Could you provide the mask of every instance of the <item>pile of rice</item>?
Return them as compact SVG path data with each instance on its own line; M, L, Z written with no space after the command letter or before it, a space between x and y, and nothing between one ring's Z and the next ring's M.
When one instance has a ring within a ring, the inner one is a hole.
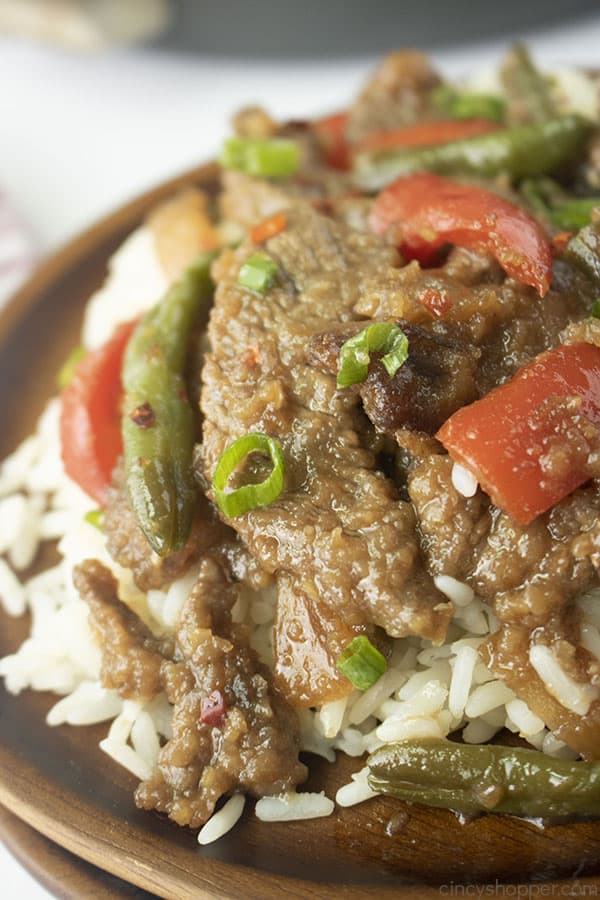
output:
M65 474L59 453L59 399L52 399L41 416L36 429L0 467L0 601L7 615L18 616L31 612L31 633L16 653L0 660L0 673L8 690L15 695L28 688L62 695L47 715L48 726L111 723L99 747L139 779L147 779L156 765L161 744L170 737L172 709L163 695L146 704L121 699L116 691L104 689L100 681L101 654L89 628L87 607L72 585L72 567L87 558L97 558L110 568L119 582L119 596L159 634L172 629L197 573L193 569L166 589L142 593L133 583L131 573L113 562L105 549L103 533L83 518L94 504ZM547 754L565 758L576 757L514 693L485 667L478 648L498 626L492 611L477 598L469 586L442 574L435 585L454 602L456 610L445 645L436 647L424 639L396 639L388 669L373 687L315 710L301 709L302 748L334 762L337 750L357 759L357 770L350 782L339 789L334 800L322 794L294 793L259 800L255 812L264 822L329 816L337 805L350 806L373 798L360 757L387 742L409 738L443 737L460 729L466 743L484 743L505 727ZM128 320L151 306L165 291L166 279L156 257L152 235L146 228L137 229L113 258L106 285L90 299L83 328L83 346L93 350L110 336L118 322ZM537 647L531 661L550 692L568 709L583 715L596 695L595 689L576 683L562 670L548 647ZM252 644L266 662L272 662L272 629L275 601L274 590L245 594L233 610L236 620L252 624ZM243 813L244 798L235 794L219 809L198 833L201 845L217 839L231 828ZM585 618L581 643L600 659L600 602L592 595L580 599ZM42 541L57 540L61 562L24 582L14 574L29 568ZM478 487L470 473L457 467L453 480L456 490L470 496Z

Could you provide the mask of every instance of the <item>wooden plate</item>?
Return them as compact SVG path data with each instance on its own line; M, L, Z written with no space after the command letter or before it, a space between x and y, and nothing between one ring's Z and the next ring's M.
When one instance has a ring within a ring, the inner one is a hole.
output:
M455 882L555 880L566 894L572 881L600 886L600 823L561 824L542 828L522 820L489 816L461 825L451 813L408 807L382 797L321 820L269 825L256 821L249 803L241 823L221 841L200 849L193 833L156 814L136 810L132 798L135 780L97 749L107 727L48 729L43 717L55 698L30 691L15 699L0 688L0 802L34 828L85 861L164 898L237 897L438 897L441 884L449 894ZM0 317L0 407L3 412L0 453L5 456L32 428L48 396L54 392L54 376L70 347L76 344L83 304L105 276L107 259L152 206L186 184L215 185L215 168L210 166L193 171L146 194L99 223L43 264ZM359 763L342 759L334 766L313 757L309 787L332 795ZM0 656L13 651L27 634L28 622L0 616Z

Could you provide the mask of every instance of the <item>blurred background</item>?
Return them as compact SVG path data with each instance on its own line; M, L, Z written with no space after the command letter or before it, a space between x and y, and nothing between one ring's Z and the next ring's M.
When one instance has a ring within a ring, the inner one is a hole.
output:
M595 0L504 0L500 3L469 0L294 0L0 0L0 300L16 287L39 258L118 205L160 181L217 154L231 116L239 106L260 102L277 118L306 118L343 108L380 54L397 47L416 46L431 52L443 73L457 77L495 65L506 46L518 38L528 42L540 66L580 65L600 68L600 4ZM26 876L0 846L0 880L3 898L25 900L49 896Z

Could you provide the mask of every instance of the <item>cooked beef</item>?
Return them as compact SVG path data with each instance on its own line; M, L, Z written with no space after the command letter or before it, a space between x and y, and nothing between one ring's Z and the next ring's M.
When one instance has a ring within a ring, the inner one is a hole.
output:
M259 139L264 138L268 138L274 135L277 129L277 124L264 108L255 105L245 107L237 111L232 120L233 128L237 136Z
M409 356L394 376L390 376L375 355L366 380L353 388L360 396L366 414L378 431L391 432L407 427L433 435L448 417L460 407L477 399L476 374L480 351L461 340L452 327L440 324L434 329L425 329L400 320L395 323L405 332L409 343ZM361 323L316 336L312 339L308 349L308 360L313 365L335 375L337 371L339 352L343 343L370 323Z
M199 252L214 249L219 246L220 240L211 212L211 200L208 195L198 189L187 188L155 209L148 218L147 225L153 237L157 257L169 281L175 281L190 264Z
M569 323L585 316L591 305L590 286L584 285L573 270L556 267L554 288L542 299L532 289L507 278L501 283L489 282L485 274L481 280L481 265L476 255L471 254L472 273L468 258L461 254L459 268L454 255L442 269L422 270L416 262L401 268L390 268L377 284L368 285L355 308L356 313L369 318L388 320L402 319L419 324L431 323L432 319L441 318L447 325L459 325L464 339L482 350L478 373L479 392L484 394L497 384L505 381L540 352L557 343L561 332Z
M351 108L347 132L350 141L355 142L378 130L390 130L426 117L432 113L430 98L431 92L440 82L427 57L418 52L409 50L392 53L384 59L367 83Z
M163 557L158 556L152 549L138 525L127 495L122 467L117 467L113 476L113 484L109 490L104 515L104 526L107 537L107 549L116 562L132 571L137 585L141 590L158 589L182 576L208 549L222 546L223 552L228 552L228 544L235 542L235 535L221 523L213 508L201 493L198 497L198 505L190 536L185 546L179 551L170 553Z
M322 603L316 603L290 578L281 576L278 582L277 615L274 634L275 656L275 681L292 704L300 706L319 706L325 699L329 701L348 695L348 680L336 669L336 662L345 646L358 634L365 631L362 615L353 622L352 615L337 611Z
M149 700L162 691L160 672L164 653L169 651L169 641L157 641L136 614L119 600L116 580L110 571L97 560L88 560L75 567L73 576L75 586L89 607L91 628L102 651L101 681L105 687L117 690L126 699Z
M270 684L269 672L247 645L243 631L231 624L229 612L238 593L215 560L207 559L202 562L198 580L184 607L176 633L177 651L174 659L165 661L161 673L168 699L173 704L172 737L160 751L158 767L150 780L141 784L136 793L137 806L165 812L180 825L198 826L208 819L221 795L239 790L258 797L290 790L306 778L306 767L298 761L299 729L295 715ZM206 715L206 698L216 698L224 710L222 716Z
M501 622L526 622L533 629L597 580L596 570L600 564L600 491L594 486L579 490L528 525L519 525L509 516L493 506L482 491L467 499L457 492L451 481L452 463L448 456L436 455L415 466L408 479L408 490L417 514L424 552L429 570L436 574L444 573L471 583L477 594L491 602Z
M560 740L588 759L598 759L600 735L600 699L593 701L585 715L580 715L566 708L552 696L529 661L529 654L532 638L529 627L520 625L507 625L491 637L483 648L486 661L495 673L541 718ZM551 618L543 629L539 629L534 636L534 642L550 645L560 662L561 668L582 685L589 686L591 681L599 684L598 662L580 647L575 610L571 608L562 617L556 616Z
M129 699L148 700L164 690L174 707L171 737L160 751L158 767L150 779L139 786L135 798L139 806L167 812L179 825L200 826L211 814L220 796L239 789L254 795L275 794L294 787L307 776L305 767L298 761L299 730L295 715L271 685L269 673L248 645L244 629L233 625L229 614L239 591L217 561L207 556L200 565L198 579L182 611L174 637L159 642L142 623L118 598L115 577L100 563L90 559L75 568L75 585L90 608L92 626L102 650L102 683ZM207 715L207 702L212 699L218 706Z
M222 259L216 275L218 284L209 330L212 351L207 357L203 374L204 450L205 472L209 476L228 441L249 431L262 431L279 438L284 446L287 470L285 491L275 503L232 520L233 526L266 570L286 576L315 603L324 603L355 621L365 620L380 625L391 635L422 634L441 641L452 609L421 568L413 507L399 499L394 485L377 470L375 454L360 443L365 419L353 395L336 391L334 378L307 365L305 351L311 338L343 320L350 320L365 283L395 263L396 252L372 236L350 231L301 204L288 207L288 229L268 241L268 251L280 267L279 286L264 295L251 294L237 285L239 269L249 252L246 245Z
M224 172L222 177L223 189L219 199L220 210L225 220L239 224L246 229L301 199L310 202L314 207L328 214L338 212L341 219L355 216L355 205L364 206L364 201L356 198L354 188L346 173L313 164L311 168L303 168L297 176L289 181L284 188L281 184L251 177L232 170ZM318 152L309 142L305 155Z

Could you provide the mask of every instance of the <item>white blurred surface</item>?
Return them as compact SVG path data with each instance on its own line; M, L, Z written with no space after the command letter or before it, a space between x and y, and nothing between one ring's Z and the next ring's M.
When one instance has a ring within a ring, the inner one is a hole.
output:
M217 153L229 119L237 106L260 101L277 117L306 117L344 107L373 62L372 58L342 62L249 64L131 51L96 57L75 56L56 50L0 38L0 187L7 191L18 213L29 224L41 253L52 249L119 204L148 187ZM600 66L600 14L558 30L539 29L534 35L525 35L541 63ZM3 900L41 900L49 895L31 880L0 845L0 879ZM436 56L442 70L458 75L495 62L507 42L494 42Z
M19 865L0 842L0 884L2 884L2 894L3 900L50 900L51 895Z

